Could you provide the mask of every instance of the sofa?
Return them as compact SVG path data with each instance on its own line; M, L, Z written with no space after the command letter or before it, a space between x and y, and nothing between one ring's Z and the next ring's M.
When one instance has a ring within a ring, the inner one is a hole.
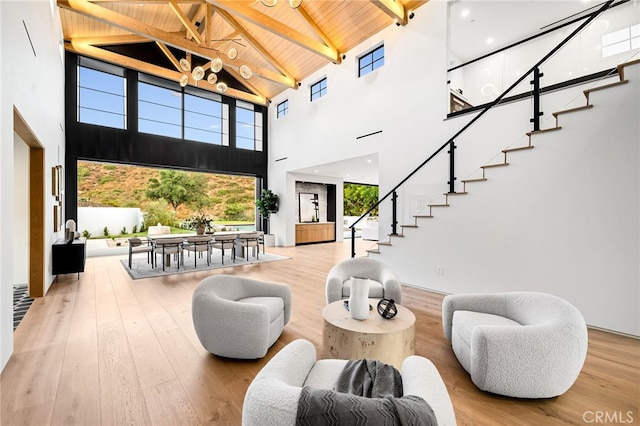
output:
M482 390L511 397L526 398L551 398L562 394L568 390L578 377L586 357L588 341L587 329L584 319L578 309L562 298L546 293L521 291L517 292L462 294L448 295L442 301L442 323L445 337L451 341L453 350L463 368L469 373L474 384Z
M209 276L201 281L193 293L192 302L192 316L196 333L204 348L211 353L219 356L242 359L255 359L264 357L271 346L276 342L291 317L291 290L286 284L265 282L241 276L227 275L222 274Z
M343 299L348 299L350 295L351 282L352 278L364 278L369 280L369 298L380 298L393 299L396 303L401 304L402 300L402 295L401 284L393 270L385 264L375 259L364 257L357 257L344 260L335 265L329 272L326 279L325 290L326 300L327 304Z
M312 343L302 338L290 343L274 356L260 371L249 386L245 395L242 412L242 425L247 426L282 425L296 425L297 406L304 385L322 389L331 389L348 360L329 359L317 360L316 349ZM414 355L405 359L401 371L404 395L416 395L428 402L432 409L440 426L456 425L454 410L446 387L436 367L426 358Z

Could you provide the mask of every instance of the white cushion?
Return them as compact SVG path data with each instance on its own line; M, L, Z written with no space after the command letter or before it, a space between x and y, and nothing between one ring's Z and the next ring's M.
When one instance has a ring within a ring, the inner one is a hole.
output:
M284 302L282 298L278 297L248 297L237 300L238 302L249 303L257 304L265 306L268 308L270 322L272 322L279 317L283 313L284 307Z
M461 340L469 346L471 343L471 338L474 328L479 325L512 326L522 326L519 323L508 318L496 315L478 312L468 311L460 310L462 311L455 311L453 318L453 331Z

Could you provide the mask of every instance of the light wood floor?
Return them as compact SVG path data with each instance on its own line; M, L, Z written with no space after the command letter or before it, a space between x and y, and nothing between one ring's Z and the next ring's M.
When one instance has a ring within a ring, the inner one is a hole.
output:
M298 338L307 338L320 350L322 339L321 309L324 304L324 280L329 269L337 262L348 257L350 243L332 243L288 248L272 248L271 252L291 256L290 260L205 272L184 274L152 279L132 281L115 257L88 258L86 271L78 280L75 274L61 276L45 297L36 300L15 333L15 352L1 375L2 425L139 425L240 424L243 398L246 389L259 369L288 342ZM441 328L441 295L405 286L402 303L416 314L416 353L432 359L448 387L459 425L515 425L602 424L606 413L610 423L639 424L640 341L595 330L589 330L589 349L585 366L575 385L563 396L544 400L517 400L484 393L477 389L457 361ZM208 354L198 342L191 321L191 295L200 280L213 273L239 274L290 284L293 294L293 314L281 337L264 359L253 361L224 359Z

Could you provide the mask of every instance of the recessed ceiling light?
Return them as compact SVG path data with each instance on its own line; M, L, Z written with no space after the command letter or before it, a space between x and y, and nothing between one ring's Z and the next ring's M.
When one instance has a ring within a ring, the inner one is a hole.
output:
M315 169L314 172L317 173L320 171L317 169Z
M486 40L486 44L490 45L491 44L494 42L494 39L490 37Z
M465 17L469 16L470 12L469 9L463 9L461 12L461 17Z
M370 163L373 161L370 159L368 159L367 162Z

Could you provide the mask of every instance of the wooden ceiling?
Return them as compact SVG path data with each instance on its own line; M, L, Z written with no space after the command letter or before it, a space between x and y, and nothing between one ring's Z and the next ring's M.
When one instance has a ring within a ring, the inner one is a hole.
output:
M218 73L218 82L223 81L228 85L227 95L262 105L288 88L297 89L301 81L328 63L341 63L344 53L388 26L395 24L403 25L407 23L410 13L429 0L303 0L299 7L292 8L288 0L278 0L275 6L267 7L259 0L231 1L223 0L58 0L65 47L69 51L176 81L186 74L190 76L188 84L215 91L219 89L205 81L210 72L211 61L219 57L223 62L223 71ZM181 70L178 60L190 57L192 68L201 64L206 71L204 79L196 82L190 74ZM253 75L249 78L243 78L239 70L245 64ZM234 47L239 54L231 60L228 53Z

